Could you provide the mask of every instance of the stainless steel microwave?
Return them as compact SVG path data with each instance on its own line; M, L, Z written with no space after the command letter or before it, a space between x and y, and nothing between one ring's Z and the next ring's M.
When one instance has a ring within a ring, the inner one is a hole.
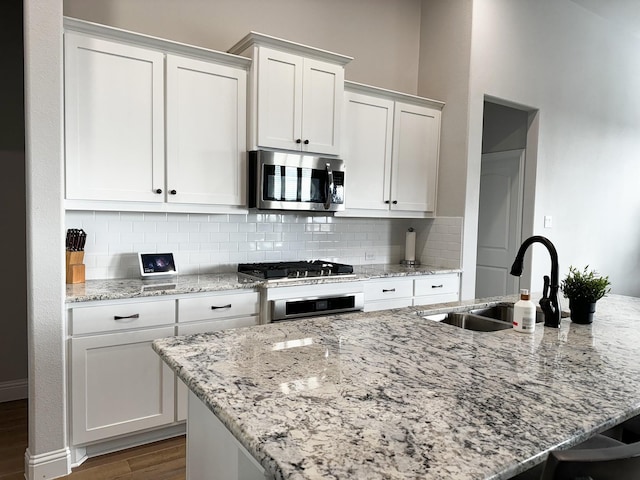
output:
M344 210L345 179L344 161L334 158L326 158L303 154L261 150L249 152L249 207L263 209L334 212Z

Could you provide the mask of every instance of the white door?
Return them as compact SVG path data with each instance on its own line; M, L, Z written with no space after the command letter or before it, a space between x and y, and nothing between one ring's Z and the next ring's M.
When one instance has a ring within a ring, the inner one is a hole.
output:
M481 171L476 278L476 297L480 298L518 293L519 277L511 276L509 272L521 241L522 207L524 160L524 149L482 155Z
M236 206L245 204L246 108L246 70L173 55L167 55L167 202L229 205Z
M160 52L72 33L65 33L65 142L66 198L85 200L112 200L162 202L164 183L164 55Z
M302 118L302 151L336 155L339 154L340 123L344 88L344 67L311 59L304 59Z
M303 57L260 47L258 55L258 101L257 142L259 147L266 147L301 150L302 134L301 129L302 117Z
M348 172L348 187L345 194L346 209L389 210L391 163L394 101L390 100L346 91L345 96L343 131L343 147L346 171Z
M391 209L408 211L433 212L435 207L441 112L439 110L421 106L395 102L392 176L391 174Z

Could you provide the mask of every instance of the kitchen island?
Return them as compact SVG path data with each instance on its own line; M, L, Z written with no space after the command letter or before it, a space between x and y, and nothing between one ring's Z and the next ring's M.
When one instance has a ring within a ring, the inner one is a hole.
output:
M594 324L578 326L565 317L559 330L538 325L534 335L521 334L510 329L493 332L475 332L424 319L418 314L469 308L474 302L367 313L358 313L264 325L228 331L156 340L153 347L192 391L189 427L204 413L224 426L224 430L266 478L303 479L506 479L543 461L551 448L567 448L640 412L640 299L613 295L600 300ZM202 459L215 449L210 445L188 443L191 453Z

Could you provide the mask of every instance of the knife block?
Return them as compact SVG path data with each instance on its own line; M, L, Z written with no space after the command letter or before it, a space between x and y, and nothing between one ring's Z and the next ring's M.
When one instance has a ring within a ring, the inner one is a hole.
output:
M66 283L68 284L85 283L85 266L83 263L84 255L84 251L66 251Z

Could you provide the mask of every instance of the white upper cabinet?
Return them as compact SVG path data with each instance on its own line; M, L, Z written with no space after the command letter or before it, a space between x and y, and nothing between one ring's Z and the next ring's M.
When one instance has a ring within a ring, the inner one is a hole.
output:
M353 83L347 81L343 134L343 153L346 171L346 210L336 215L347 216L427 217L435 215L440 128L442 103L431 100Z
M167 94L166 103L167 125L167 201L180 203L245 205L246 117L246 74L244 70L195 59L167 54Z
M343 147L347 173L346 185L347 189L345 199L347 209L389 210L394 108L393 100L349 92L345 92L345 105Z
M248 59L71 19L65 19L65 135L66 209L159 211L232 212L246 208L246 98Z
M163 196L155 193L154 186L164 186L164 55L160 52L68 32L65 36L65 127L66 199L163 202Z
M432 107L396 102L394 118L393 154L391 181L391 210L399 210L421 212L435 212L435 206L437 183L437 172L439 153L439 142L441 110Z
M245 55L254 59L250 76L250 109L248 149L269 148L333 155L340 154L340 132L344 87L344 65L352 58L252 32L228 51L232 53Z

